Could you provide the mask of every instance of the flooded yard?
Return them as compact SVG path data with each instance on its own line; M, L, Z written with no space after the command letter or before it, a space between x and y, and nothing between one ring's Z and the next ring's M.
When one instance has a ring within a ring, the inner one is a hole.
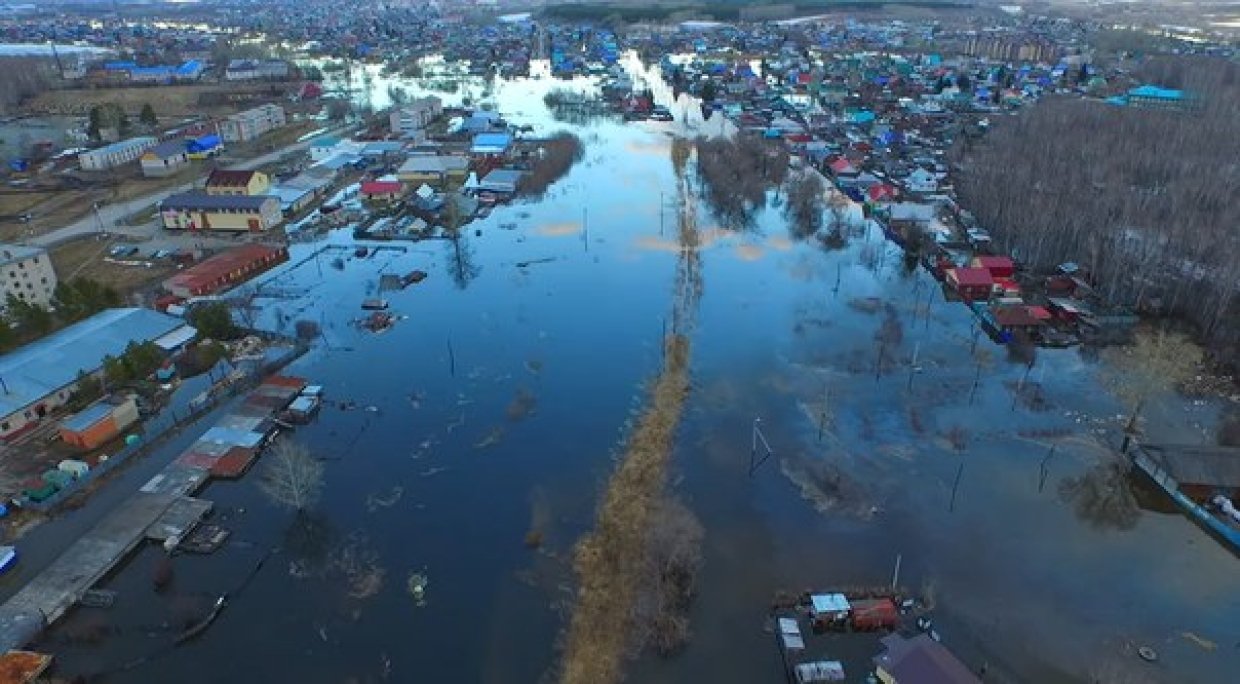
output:
M232 539L214 556L176 555L166 570L161 550L148 547L102 585L117 592L112 608L79 608L36 646L55 652L63 674L109 673L108 681L343 681L529 682L555 678L575 596L574 545L594 529L600 497L664 367L668 335L685 335L688 387L666 470L666 485L702 524L702 556L687 648L673 658L642 657L626 665L629 682L783 681L766 615L777 592L887 584L900 557L900 584L934 599L937 629L966 663L1005 681L1227 681L1235 663L1239 580L1232 556L1180 515L1142 511L1128 528L1082 517L1059 485L1107 458L1122 412L1097 379L1097 362L1081 350L1040 350L1032 372L972 330L973 316L872 228L859 225L841 250L791 238L782 209L768 206L743 234L722 230L707 206L679 202L671 139L722 130L721 117L705 122L687 102L671 106L696 118L687 123L555 122L542 103L550 78L494 83L493 101L511 122L545 134L571 129L585 144L585 158L541 199L504 206L465 227L458 241L389 242L359 258L348 228L292 247L290 264L263 277L251 310L258 325L291 333L304 320L321 330L314 350L286 371L325 386L328 404L295 438L324 460L327 484L318 507L300 515L277 509L259 492L257 471L239 482L212 485L204 492ZM1149 426L1172 441L1200 440L1218 407L1172 403ZM696 296L683 298L685 249L677 234L683 211L693 211ZM361 327L363 299L382 296L399 321L382 335ZM211 629L176 648L174 638L226 592L230 601ZM842 653L851 681L862 681L871 651L846 647ZM380 293L381 275L427 271L425 282ZM755 420L774 453L751 468ZM1145 664L1134 653L1143 644L1158 649L1159 663ZM157 593L152 577L170 571L172 579Z

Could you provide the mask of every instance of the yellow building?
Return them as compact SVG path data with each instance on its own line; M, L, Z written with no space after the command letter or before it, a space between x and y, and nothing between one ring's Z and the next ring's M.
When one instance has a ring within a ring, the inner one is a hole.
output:
M243 195L255 196L266 194L270 186L269 176L259 171L223 170L214 170L208 177L205 187L207 194L216 196Z
M263 232L279 225L283 219L279 197L274 196L226 195L215 195L198 192L190 192L169 196L159 206L165 229L171 230L191 230L241 232Z

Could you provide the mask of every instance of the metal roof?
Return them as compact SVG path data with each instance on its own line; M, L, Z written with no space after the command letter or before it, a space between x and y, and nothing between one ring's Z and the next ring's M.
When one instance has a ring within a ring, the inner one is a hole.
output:
M75 381L80 371L93 372L100 367L105 356L120 356L131 341L143 342L155 339L185 325L183 320L153 310L140 308L119 308L106 310L0 357L0 379L5 389L0 391L0 416L7 416L20 411Z
M211 195L201 192L187 192L172 195L164 199L160 206L161 211L176 210L199 211L230 210L237 210L260 211L265 203L269 201L274 201L278 202L278 198L266 195Z
M1208 445L1144 444L1143 448L1155 460L1176 480L1183 485L1200 485L1224 488L1240 488L1240 448Z
M110 415L115 406L105 401L95 404L64 420L60 424L61 428L74 432L83 432Z

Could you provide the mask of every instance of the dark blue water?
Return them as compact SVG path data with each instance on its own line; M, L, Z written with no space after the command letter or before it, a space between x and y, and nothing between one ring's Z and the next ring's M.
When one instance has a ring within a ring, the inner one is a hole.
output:
M431 241L357 260L347 230L325 238L350 249L291 267L270 280L259 318L320 321L325 342L288 371L326 386L330 399L356 403L354 411L329 407L295 437L327 460L325 497L304 519L270 505L256 487L257 475L207 488L234 540L215 556L177 556L173 587L157 596L150 579L161 552L147 548L105 584L120 593L115 608L74 613L48 637L65 673L113 671L112 681L369 681L532 682L556 663L556 639L571 601L571 547L591 525L596 501L648 379L658 373L661 334L670 314L677 255L671 204L676 186L668 149L671 134L693 132L683 125L593 123L573 128L586 143L586 159L540 201L513 204L467 227L464 278L452 242ZM693 330L693 386L670 473L670 483L706 529L692 643L679 658L635 662L632 681L781 681L777 655L762 623L775 591L888 583L897 554L903 557L901 584L934 590L945 641L969 660L1046 682L1132 664L1131 643L1156 645L1163 663L1141 674L1181 681L1224 681L1233 655L1237 588L1234 560L1182 518L1145 513L1133 530L1095 529L1057 496L1057 482L1095 463L1117 409L1096 380L1096 366L1075 351L1043 352L1029 381L1042 383L1045 410L1014 403L1012 387L1025 372L982 338L974 353L967 309L945 301L929 276L905 272L896 250L875 231L863 231L841 252L790 241L780 209L771 207L743 236L721 232L703 207L703 295ZM404 319L382 336L352 326L382 274L418 268L431 274L425 283L382 295ZM549 81L500 84L494 96L501 110L555 131L540 101ZM181 648L167 648L178 630L225 591L234 597L203 637ZM900 319L904 333L877 379L875 333L887 315ZM382 570L381 586L362 598L340 569L342 557ZM776 455L749 475L751 424L757 417ZM854 676L871 652L869 642L837 645ZM1162 429L1182 431L1215 408L1178 409ZM414 572L429 578L422 606L407 587ZM1039 492L1039 464L1054 443L1049 480ZM840 475L837 491L822 490L821 468ZM1182 636L1185 631L1219 643L1212 653ZM294 263L323 246L321 242L295 246ZM538 551L523 543L531 529L545 535ZM952 507L951 485L962 463L961 483ZM963 451L948 443L952 431L965 436ZM831 418L818 429L825 396Z

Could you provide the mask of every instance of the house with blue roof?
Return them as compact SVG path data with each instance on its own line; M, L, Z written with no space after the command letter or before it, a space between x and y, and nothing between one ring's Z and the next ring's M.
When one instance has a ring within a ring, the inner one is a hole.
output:
M28 429L70 399L81 377L101 373L105 357L120 357L131 343L153 342L166 351L174 351L193 338L196 331L182 319L146 308L120 308L105 310L0 357L0 439L7 439Z

